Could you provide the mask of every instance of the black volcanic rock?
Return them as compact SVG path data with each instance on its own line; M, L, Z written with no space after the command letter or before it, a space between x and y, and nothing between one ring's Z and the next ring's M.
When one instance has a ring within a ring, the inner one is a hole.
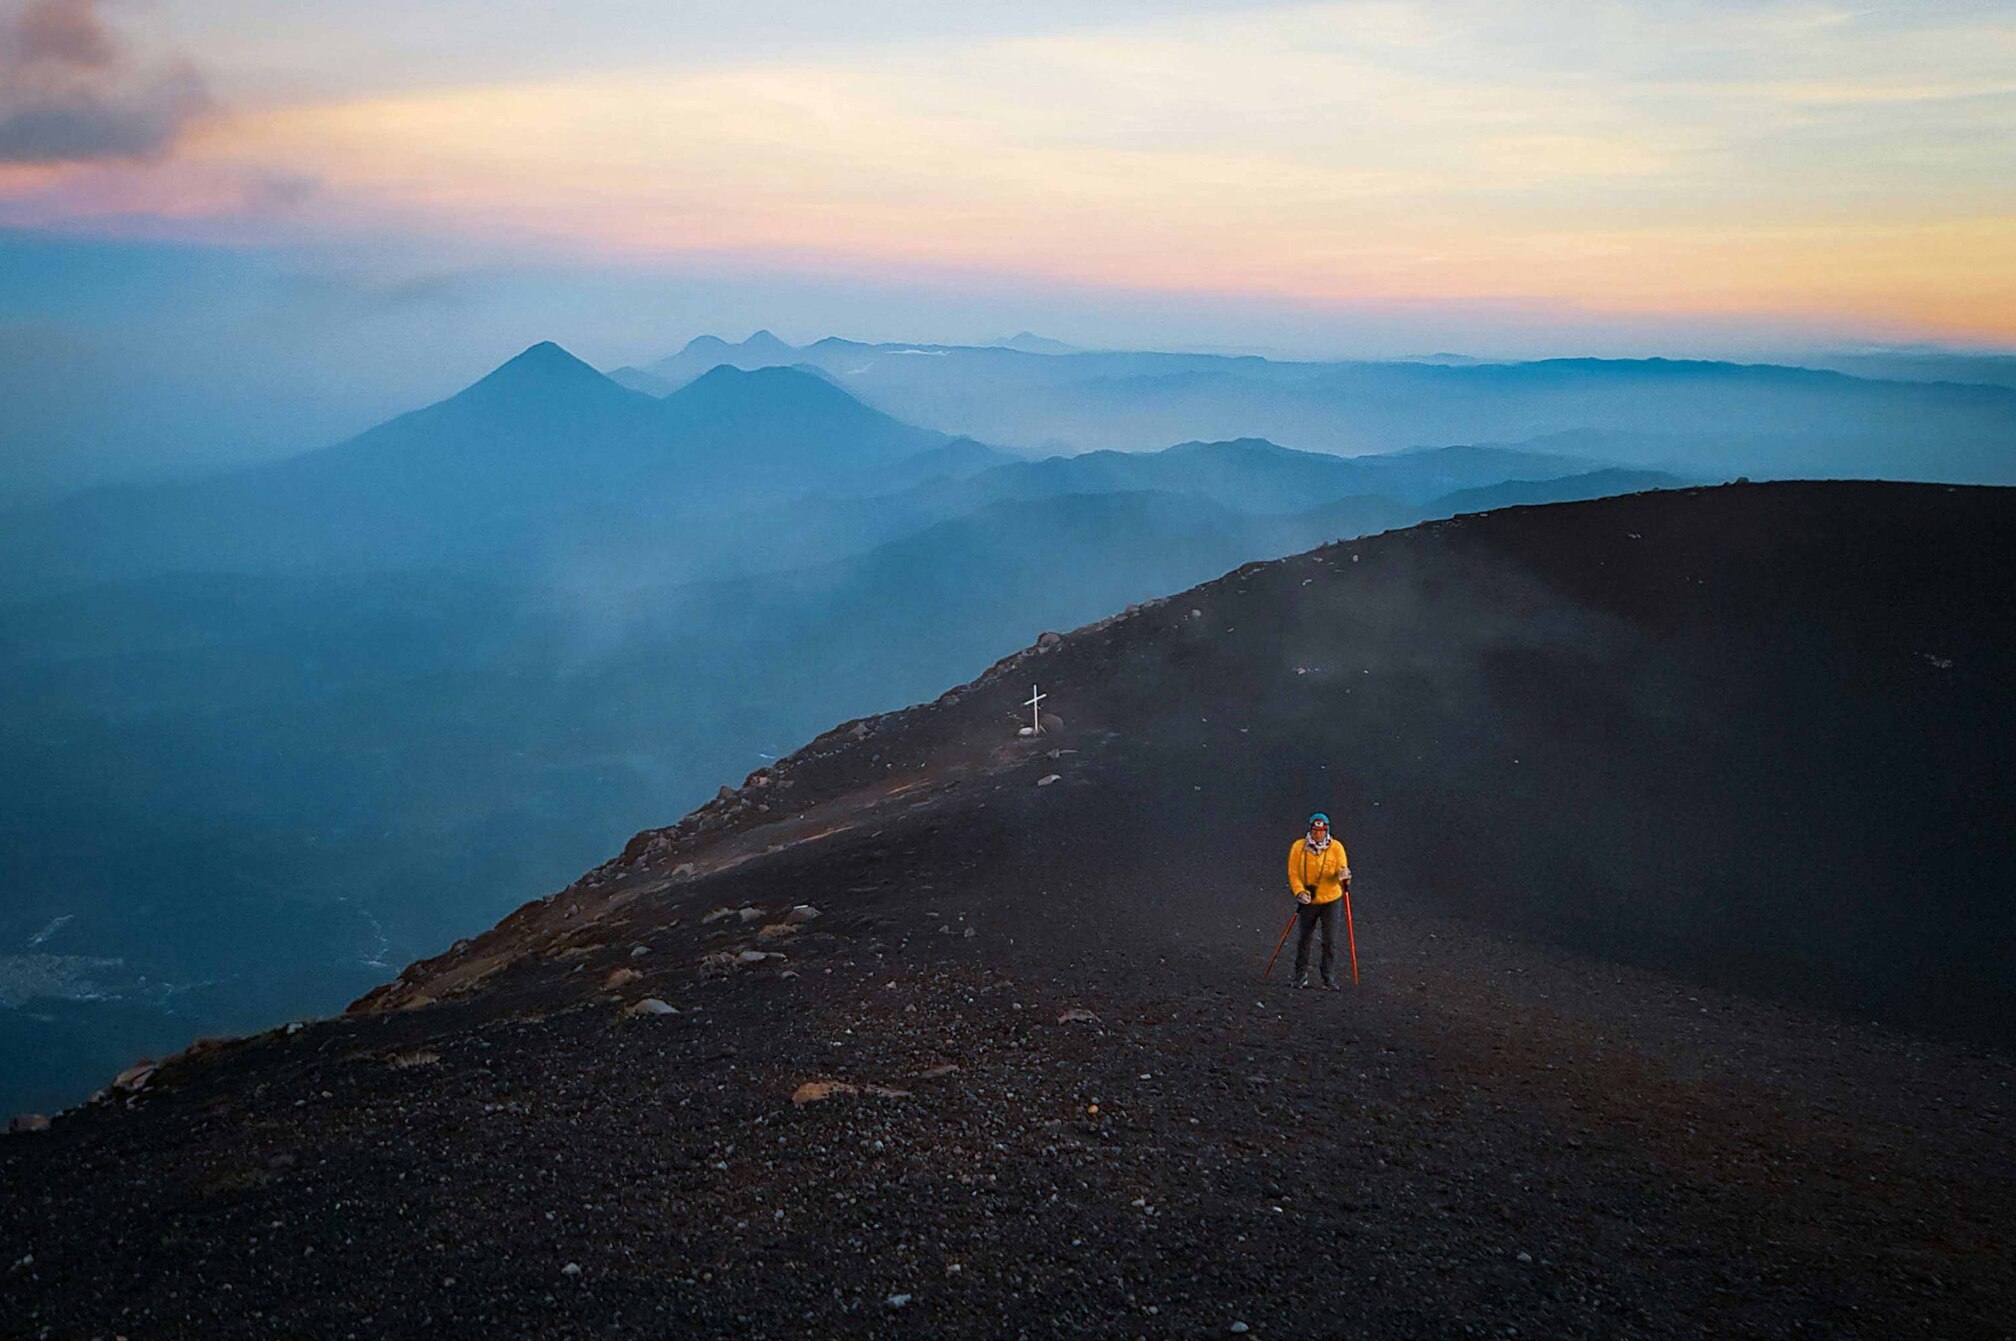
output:
M809 1335L1265 1335L1996 1336L2008 1330L2016 1205L2010 1126L2010 699L2016 498L2007 491L1846 484L1723 487L1472 516L1261 564L1023 651L929 705L840 726L568 887L371 995L344 1018L196 1050L39 1133L0 1140L1 1330L29 1334ZM1286 910L1280 857L1309 808L1328 809L1352 855L1359 986L1336 995L1258 981ZM1032 682L1069 727L1018 738Z

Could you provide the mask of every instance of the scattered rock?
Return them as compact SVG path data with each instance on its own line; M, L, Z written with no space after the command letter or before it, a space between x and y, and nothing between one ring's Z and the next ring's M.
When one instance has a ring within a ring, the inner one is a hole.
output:
M959 1072L961 1069L957 1063L945 1063L918 1073L918 1079L934 1079Z
M736 794L734 790L723 784L717 793L716 801L725 802L733 800Z
M283 1034L290 1037L302 1031L306 1026L301 1022L297 1021L288 1023L283 1030Z
M580 1277L582 1273L582 1269L579 1264L570 1262L562 1268L562 1274L570 1278L576 1278Z
M758 932L759 938L763 940L776 940L797 934L798 926L788 922L781 922L764 925Z
M143 1061L119 1073L113 1081L113 1088L130 1093L139 1091L147 1087L158 1069L157 1065L150 1061Z
M1046 787L1055 783L1061 780L1061 775L1053 773L1044 776L1037 781L1036 785L1039 787Z
M679 1009L658 998L646 997L628 1006L624 1012L625 1016L667 1016L680 1014Z
M8 1130L10 1134L27 1134L47 1131L50 1126L50 1119L42 1114L28 1113L15 1116L9 1122Z
M422 1049L404 1053L397 1053L388 1058L388 1065L397 1071L438 1064L441 1060L440 1054L435 1051Z
M1061 717L1051 713L1045 712L1040 715L1038 724L1044 733L1055 733L1063 730L1066 722Z
M1059 633L1052 631L1046 631L1039 635L1035 645L1041 648L1047 648L1059 645L1063 640L1063 636Z
M906 1098L911 1097L908 1091L872 1084L857 1084L835 1081L809 1081L799 1085L792 1095L793 1105L801 1107L812 1103L826 1100L837 1095L869 1095L888 1098Z
M822 915L814 906L807 904L801 904L795 906L788 912L783 920L790 924L800 924L815 920Z
M737 910L726 907L718 907L703 916L702 923L704 925L737 915Z
M897 1293L889 1296L886 1301L887 1308L900 1309L906 1307L912 1300L912 1295L905 1293Z
M761 920L765 915L761 908L753 906L745 906L737 910L737 915L743 923L747 923Z
M784 955L754 950L743 950L736 957L737 962L743 964L757 964L773 957L783 959Z
M1249 1326L1243 1321L1234 1321L1230 1326L1229 1330L1235 1334L1247 1334L1250 1330Z
M634 946L630 952L631 958L639 958L648 954L648 947L644 945L640 944Z
M1076 1022L1097 1022L1098 1018L1095 1013L1087 1009L1075 1007L1065 1009L1059 1014L1057 1022L1061 1025Z
M602 990L609 991L642 978L643 974L636 969L625 967L619 967L606 976L602 985Z

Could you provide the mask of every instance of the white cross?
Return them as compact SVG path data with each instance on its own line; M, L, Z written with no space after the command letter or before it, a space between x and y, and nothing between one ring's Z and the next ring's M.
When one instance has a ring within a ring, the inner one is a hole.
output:
M1041 693L1036 685L1032 685L1032 698L1023 704L1032 709L1032 734L1041 734L1040 715L1040 703L1049 696Z

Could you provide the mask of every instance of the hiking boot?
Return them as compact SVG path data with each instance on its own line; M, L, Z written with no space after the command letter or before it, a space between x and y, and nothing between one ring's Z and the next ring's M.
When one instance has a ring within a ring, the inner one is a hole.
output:
M1341 990L1341 983L1333 976L1326 974L1322 977L1322 986L1329 990Z
M1311 986L1309 974L1305 971L1296 977L1293 986L1297 989L1307 989Z

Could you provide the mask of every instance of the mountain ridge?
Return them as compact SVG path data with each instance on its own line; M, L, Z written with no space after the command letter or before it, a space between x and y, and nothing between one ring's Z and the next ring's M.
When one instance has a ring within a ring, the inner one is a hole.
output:
M1028 646L930 703L839 725L480 937L410 968L350 1011L138 1067L47 1130L0 1141L0 1260L14 1262L7 1302L28 1330L597 1335L668 1324L707 1334L888 1335L1480 1334L1991 1335L2001 1323L2016 1216L2006 1042L2010 786L2001 761L2016 640L2005 619L2016 493L1867 483L1681 490L1460 517L1259 564ZM1287 907L1280 856L1312 806L1330 811L1354 867L1354 948L1336 994L1259 981ZM1032 681L1048 696L1045 734L1020 737ZM1324 1252L1321 1279L1284 1267Z

